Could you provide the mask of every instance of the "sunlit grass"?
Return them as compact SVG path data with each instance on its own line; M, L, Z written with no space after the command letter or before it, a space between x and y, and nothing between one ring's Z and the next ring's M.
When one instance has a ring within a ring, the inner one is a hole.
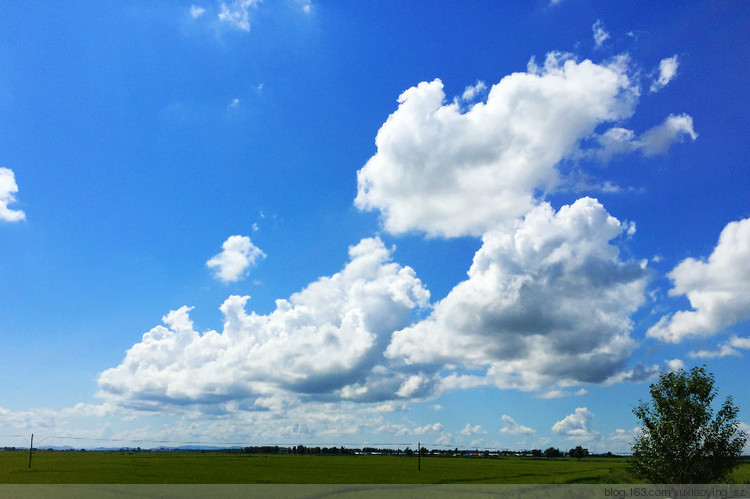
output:
M0 483L138 483L147 484L170 483L261 483L399 484L536 483L632 483L639 481L629 471L627 460L622 458L544 459L509 457L490 459L427 457L421 459L421 471L417 470L417 457L377 456L261 455L208 453L169 453L151 452L137 453L95 452L39 452L33 455L32 468L28 469L28 454L21 452L0 452ZM750 479L750 464L745 464L732 476L737 483L744 483Z

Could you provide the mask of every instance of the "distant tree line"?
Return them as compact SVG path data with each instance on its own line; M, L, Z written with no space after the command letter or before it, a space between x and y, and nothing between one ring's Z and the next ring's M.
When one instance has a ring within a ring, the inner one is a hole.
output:
M364 447L360 448L307 446L302 444L291 447L279 446L249 446L242 448L221 449L217 452L253 454L288 454L311 455L356 455L360 454L377 455L397 455L412 457L417 455L417 450L406 447L405 449L397 448ZM499 457L522 456L542 458L549 458L572 457L579 460L591 455L588 449L580 445L565 452L551 446L545 450L535 449L522 451L500 450L495 451L474 449L429 449L425 447L420 448L421 456L444 457ZM616 457L610 451L605 454L592 454L599 457Z
M387 448L366 446L361 448L310 446L301 444L294 446L265 445L223 448L208 448L192 447L145 449L138 448L96 449L103 451L115 451L132 453L147 452L215 453L238 454L278 454L313 455L393 455L409 457L417 457L418 450L409 447L403 448ZM490 458L518 456L522 457L547 458L571 457L580 459L591 456L602 457L618 457L610 452L603 454L590 454L588 449L578 446L566 452L552 446L544 450L536 449L517 451L510 450L448 449L429 449L425 447L420 447L421 457L475 457ZM87 449L72 449L35 448L35 451L52 451L83 452ZM24 448L4 447L1 451L29 451Z

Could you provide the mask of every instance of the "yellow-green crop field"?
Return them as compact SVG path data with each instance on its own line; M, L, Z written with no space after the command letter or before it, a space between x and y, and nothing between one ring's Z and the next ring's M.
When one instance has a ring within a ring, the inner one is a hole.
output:
M586 458L580 461L568 458L544 459L509 457L489 459L422 457L420 472L416 457L369 455L347 456L234 454L149 452L139 453L97 452L40 452L34 454L30 470L28 466L28 454L21 452L0 452L0 483L13 484L194 484L236 484L243 483L266 484L302 483L317 484L452 484L487 483L525 484L530 483L638 483L637 479L629 472L627 460L622 458ZM750 483L750 464L744 464L732 475L735 483Z

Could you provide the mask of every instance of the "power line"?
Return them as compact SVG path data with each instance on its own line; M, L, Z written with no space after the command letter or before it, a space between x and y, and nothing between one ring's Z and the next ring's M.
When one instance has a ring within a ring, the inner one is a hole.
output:
M23 439L24 442L29 442L29 437L22 435L0 435L0 439L19 438Z

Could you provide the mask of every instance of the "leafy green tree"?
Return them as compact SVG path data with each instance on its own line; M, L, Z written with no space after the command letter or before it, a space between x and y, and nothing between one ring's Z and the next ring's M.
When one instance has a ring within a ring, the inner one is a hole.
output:
M739 411L729 396L714 417L711 404L717 394L713 374L707 373L704 367L694 367L689 373L681 370L660 375L658 382L650 386L652 401L648 403L641 402L632 412L642 421L641 433L632 444L632 466L637 474L655 483L709 483L726 480L733 469L738 465L742 450L747 440L747 435L740 431L737 418Z
M579 462L583 457L588 457L589 453L588 449L584 448L583 449L580 445L575 448L570 450L568 454L571 457L577 458Z

